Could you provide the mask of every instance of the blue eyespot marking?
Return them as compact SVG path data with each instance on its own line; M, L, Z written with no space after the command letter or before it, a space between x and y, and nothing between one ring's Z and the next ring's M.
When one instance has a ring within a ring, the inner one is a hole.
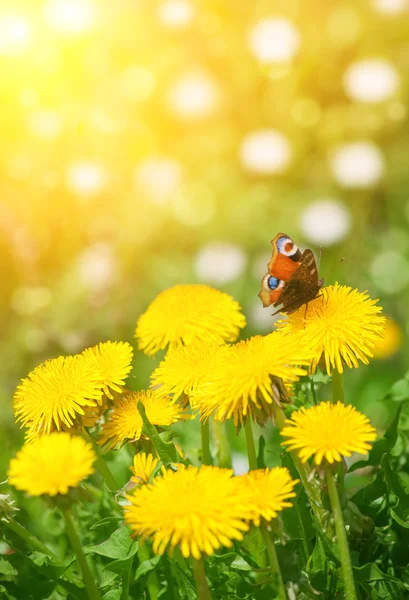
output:
M285 243L289 242L288 241L288 238L283 236L278 239L276 243L278 250L283 250L284 248Z
M273 276L270 276L267 282L269 289L274 290L278 287L279 281L279 279Z

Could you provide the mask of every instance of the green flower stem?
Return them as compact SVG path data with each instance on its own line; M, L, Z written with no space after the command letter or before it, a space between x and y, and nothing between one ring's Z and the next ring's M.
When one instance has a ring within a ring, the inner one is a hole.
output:
M204 563L202 558L198 560L192 557L192 562L193 572L197 588L198 596L198 600L211 600L211 596L209 588L207 582L205 572Z
M54 554L50 549L34 536L24 527L16 521L12 520L10 521L2 521L3 525L12 531L16 534L22 539L33 549L48 555L48 556L52 557L55 561L59 562L58 558Z
M210 451L210 438L209 421L207 418L205 421L201 421L201 433L202 455L202 465L212 465L212 459Z
M345 527L339 498L334 477L330 469L328 469L326 475L329 496L333 512L339 552L341 561L341 566L344 582L346 597L345 595L346 600L357 600L356 592L351 561Z
M304 555L305 561L307 562L311 552L310 551L309 542L308 540L304 523L297 499L294 503L294 507L298 518L299 526L302 536Z
M113 492L119 489L120 487L111 471L110 470L102 456L98 456L95 465L96 468L105 481L109 489Z
M271 573L272 573L274 583L276 584L278 592L277 599L282 600L287 600L286 590L282 576L280 567L275 547L275 545L269 532L264 525L260 527L266 546L267 553L269 560Z
M133 561L133 556L128 559L128 564L126 569L122 577L122 589L121 593L120 600L128 600L129 596L129 586L131 578L132 567Z
M245 431L246 437L248 458L249 464L249 470L255 470L258 468L256 451L253 432L251 420L248 416L245 423Z
M105 461L102 455L101 449L88 431L84 429L84 436L87 441L91 443L96 454L97 458L95 465L97 470L104 480L109 489L113 492L118 490L120 486L113 475Z
M339 402L344 403L344 385L343 374L338 372L339 371L335 368L332 373L332 384L333 396L332 403L335 404L339 401Z
M315 388L314 381L312 377L310 377L310 386L313 402L314 406L318 404L317 399Z
M86 591L90 600L100 600L100 595L84 554L81 543L74 525L69 509L60 507L65 520L67 533L73 550L80 566Z
M150 600L157 600L159 595L160 589L160 585L155 571L151 571L147 579L147 586ZM138 556L141 563L151 559L151 555L148 547L145 541L140 541L138 547Z
M212 419L211 422L211 428L212 436L215 442L217 447L217 451L219 466L223 468L232 468L232 462L231 451L229 441L227 435L225 422L219 421Z
M309 500L311 508L322 529L325 530L326 515L326 511L322 503L321 496L321 488L315 479L310 479L311 469L307 462L303 464L296 450L289 452L291 458L300 478ZM281 409L277 409L276 414L276 423L279 430L283 429L285 422L285 414ZM330 537L332 532L327 529L327 532Z

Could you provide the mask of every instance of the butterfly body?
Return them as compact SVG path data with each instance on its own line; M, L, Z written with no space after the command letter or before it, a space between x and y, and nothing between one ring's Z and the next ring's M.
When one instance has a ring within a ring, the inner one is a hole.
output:
M268 271L261 281L261 290L259 294L264 307L282 305L281 311L290 314L296 311L303 305L316 298L323 284L323 279L318 279L318 272L314 256L311 250L307 249L302 253L289 236L283 233L278 233L271 242L273 249L272 257L267 265Z

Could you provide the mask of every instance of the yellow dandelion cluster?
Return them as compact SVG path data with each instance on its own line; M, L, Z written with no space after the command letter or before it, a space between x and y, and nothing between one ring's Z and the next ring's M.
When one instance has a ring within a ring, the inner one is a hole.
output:
M164 359L155 370L151 377L151 387L155 395L166 396L170 396L174 402L187 396L191 401L195 391L211 372L217 359L220 355L220 347L213 344L208 344L204 342L196 342L189 346L184 346L168 351Z
M38 366L19 384L14 395L14 409L16 421L28 428L27 438L32 439L41 434L49 434L54 430L68 429L78 425L91 424L99 417L104 407L104 394L112 398L110 390L119 390L131 368L132 350L130 344L119 342L105 342L78 355L54 358L46 361Z
M265 336L257 336L230 346L221 346L215 353L212 368L208 369L200 385L195 388L192 395L194 405L200 409L203 418L208 418L213 412L216 419L221 421L233 417L235 425L240 424L246 416L251 416L257 421L257 413L270 414L273 403L280 404L280 386L294 382L307 372L300 365L309 365L311 358L311 352L300 344L298 335L288 336L277 331Z
M133 474L133 477L131 477L131 481L140 484L147 484L149 481L160 459L154 457L151 453L147 454L143 452L135 455L133 464L130 468Z
M100 375L100 384L104 393L108 398L113 399L112 390L116 392L122 392L122 387L125 383L125 381L131 370L133 354L133 350L130 344L126 342L114 342L108 341L87 349L83 351L83 355L92 363Z
M84 406L94 406L102 400L102 392L97 373L90 362L83 355L76 355L51 359L39 365L18 386L14 396L14 409L17 422L21 422L23 426L29 427L30 434L37 432L48 434L53 430L59 430L64 426L68 428L72 427L78 415L84 415Z
M282 444L286 446L288 451L297 450L301 461L306 462L312 455L316 464L320 465L324 459L329 463L340 462L343 456L349 457L353 452L365 454L370 450L372 443L376 438L376 431L366 416L359 412L351 405L345 405L339 402L335 405L328 402L324 402L307 409L302 408L292 414L291 419L286 420L285 425L280 434L286 439Z
M220 546L231 547L234 540L243 540L243 533L250 528L245 521L253 517L253 508L249 501L250 493L237 476L233 478L231 470L207 466L199 468L193 466L185 467L179 464L176 472L169 470L161 477L155 479L153 483L137 488L127 497L132 505L125 508L125 520L132 528L135 534L152 539L154 552L162 555L168 546L171 550L179 545L183 557L192 556L198 560L203 554L212 555Z
M168 398L162 398L154 395L149 390L130 393L116 402L108 420L103 426L101 436L97 443L109 449L119 447L128 440L134 441L139 439L142 435L143 423L142 419L138 410L138 402L142 402L145 408L147 417L151 424L159 426L168 426L185 417L181 406L170 402Z
M323 359L328 373L335 368L342 374L344 362L349 368L358 367L360 361L368 365L368 357L372 357L378 342L384 335L385 318L380 314L383 308L377 305L377 300L372 300L366 292L360 292L347 286L341 286L337 284L322 288L319 296L308 304L307 310L303 306L284 321L277 322L277 326L287 333L300 332L303 336L302 344L314 350L314 355L311 369L315 370L319 362Z
M32 442L26 443L23 447L10 462L8 473L9 483L18 489L26 492L33 497L45 494L52 496L59 494L67 494L70 488L76 487L94 471L93 466L96 456L90 444L78 436L71 436L67 433L61 432L57 432L38 438Z
M162 292L158 295L138 321L135 333L139 345L139 349L149 355L154 355L160 350L167 348L171 349L182 345L189 346L196 340L216 344L220 344L227 341L236 341L240 330L247 324L239 304L230 296L206 285L194 284L191 285L177 285Z
M287 468L279 467L271 469L258 469L250 472L242 477L244 483L248 488L251 494L250 500L253 505L254 513L252 520L256 527L260 526L261 520L270 521L277 516L278 512L282 511L284 508L291 507L292 503L287 501L291 498L296 497L296 493L293 490L299 480L293 480Z

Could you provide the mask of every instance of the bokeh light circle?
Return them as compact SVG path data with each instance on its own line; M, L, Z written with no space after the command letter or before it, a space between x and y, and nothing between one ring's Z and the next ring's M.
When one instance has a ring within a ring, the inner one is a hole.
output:
M339 147L335 150L330 158L330 168L338 184L346 188L366 188L371 187L377 184L383 176L385 168L383 155L378 147L373 143L369 141L356 141L358 142L347 143Z
M166 203L169 199L180 187L183 181L183 167L179 162L171 158L155 156L146 159L137 166L135 173L135 184L149 200L159 205Z
M172 84L168 94L168 104L173 114L178 117L185 120L193 120L205 118L212 114L218 106L220 98L220 92L214 80L204 72L198 71L184 74Z
M409 261L401 254L393 250L387 250L377 254L372 262L370 269L371 275L377 287L383 294L392 295L403 291L409 284Z
M339 243L348 235L351 227L351 216L349 211L345 205L338 200L330 198L324 198L311 203L301 212L299 224L300 229L305 239L314 244L326 247Z
M290 61L298 52L300 45L300 35L294 24L288 19L281 17L272 17L261 20L255 24L249 33L248 40L249 47L251 52L258 61L262 63L280 63Z
M158 8L158 15L161 22L167 27L175 29L182 29L188 26L191 22L194 16L195 11L192 3L186 0L166 0L161 2Z
M280 173L286 170L290 163L292 158L292 151L290 143L287 137L280 132L270 129L251 132L245 136L240 145L240 160L244 169L251 173L264 175Z
M343 80L345 92L352 100L369 103L377 103L382 102L394 95L399 86L399 76L396 70L390 62L385 59L379 58L356 61L347 68Z
M200 249L194 260L194 271L199 281L221 285L235 280L242 276L247 264L247 257L243 248L237 245L227 242L210 242Z

